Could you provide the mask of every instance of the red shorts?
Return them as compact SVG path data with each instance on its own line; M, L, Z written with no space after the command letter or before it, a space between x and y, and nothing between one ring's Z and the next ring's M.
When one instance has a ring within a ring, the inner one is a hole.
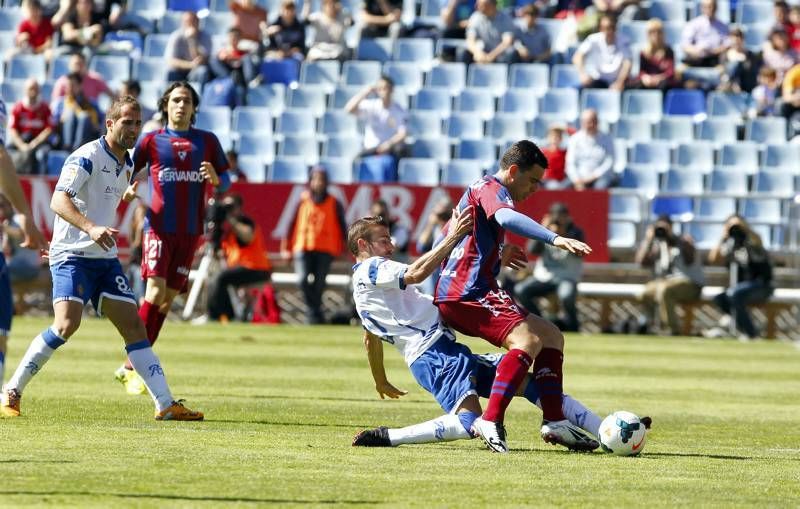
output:
M519 308L511 297L502 289L496 289L473 301L463 301L441 302L437 304L442 318L446 323L459 332L470 336L481 337L496 346L500 347L507 336L518 324L526 320L528 312Z
M185 291L195 252L202 237L201 236L158 233L152 230L144 231L141 270L143 280L153 277L165 278L168 288L181 292Z

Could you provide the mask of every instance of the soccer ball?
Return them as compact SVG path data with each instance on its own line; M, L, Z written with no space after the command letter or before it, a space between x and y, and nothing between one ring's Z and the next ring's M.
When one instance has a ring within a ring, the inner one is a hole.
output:
M602 422L599 428L599 437L602 449L615 455L624 456L634 456L640 454L644 447L646 440L646 430L645 426L635 414L625 411L617 411L606 417Z

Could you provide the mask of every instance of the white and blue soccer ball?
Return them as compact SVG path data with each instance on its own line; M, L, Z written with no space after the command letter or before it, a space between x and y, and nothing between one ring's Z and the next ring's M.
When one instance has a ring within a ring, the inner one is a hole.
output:
M607 452L621 456L634 456L640 454L644 448L646 441L646 428L637 415L626 411L617 411L606 417L602 422L599 428L599 437L602 449Z

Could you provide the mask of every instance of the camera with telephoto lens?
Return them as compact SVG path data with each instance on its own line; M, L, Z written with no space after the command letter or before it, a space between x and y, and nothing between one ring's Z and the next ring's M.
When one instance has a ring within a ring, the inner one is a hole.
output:
M664 239L668 238L669 233L668 228L662 225L660 225L655 228L654 232L654 236L659 239Z
M207 231L211 242L215 249L219 249L221 245L224 224L229 214L234 207L234 203L226 203L219 198L212 197L209 200L206 217L207 219Z
M729 237L733 239L736 245L740 245L743 244L747 237L746 231L739 224L734 224L728 229L728 233Z

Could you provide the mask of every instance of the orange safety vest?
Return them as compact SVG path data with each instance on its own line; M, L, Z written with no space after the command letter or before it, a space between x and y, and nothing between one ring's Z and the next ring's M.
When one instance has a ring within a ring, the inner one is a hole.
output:
M221 246L226 256L226 260L228 267L235 267L240 266L251 270L270 271L272 270L271 264L266 254L262 234L259 226L255 224L254 234L252 240L248 245L244 246L239 245L235 234L232 230L222 240Z
M291 247L292 252L315 251L324 252L337 257L343 249L343 235L337 214L337 202L335 198L329 195L319 204L315 203L308 192L304 192L298 209Z

